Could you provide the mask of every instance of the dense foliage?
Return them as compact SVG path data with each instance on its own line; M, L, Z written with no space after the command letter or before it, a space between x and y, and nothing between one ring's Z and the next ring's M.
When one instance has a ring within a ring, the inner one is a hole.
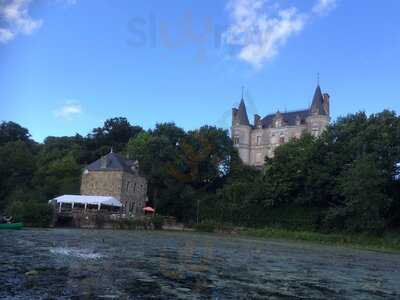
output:
M180 221L193 224L199 222L205 228L219 224L252 227L278 227L303 230L368 232L379 233L400 227L400 118L393 112L386 111L369 116L362 112L338 119L318 139L306 134L301 139L293 140L277 149L274 158L267 159L263 171L242 165L227 132L221 129L209 126L187 132L172 123L157 124L154 129L146 131L132 125L124 118L115 118L106 121L103 127L94 129L86 138L79 135L71 137L49 137L41 144L35 143L31 138L28 130L13 122L0 123L0 212L5 210L33 223L32 219L44 219L43 208L33 203L42 204L56 195L79 193L80 177L83 167L113 149L140 163L141 170L149 181L149 200L159 214L176 217ZM32 209L30 217L25 211Z

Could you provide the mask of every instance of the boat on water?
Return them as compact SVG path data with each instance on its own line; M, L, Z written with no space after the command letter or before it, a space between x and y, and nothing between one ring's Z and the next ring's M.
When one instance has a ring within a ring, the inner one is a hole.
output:
M3 223L5 224L0 224L0 230L18 230L23 228L24 226L24 224L22 223Z

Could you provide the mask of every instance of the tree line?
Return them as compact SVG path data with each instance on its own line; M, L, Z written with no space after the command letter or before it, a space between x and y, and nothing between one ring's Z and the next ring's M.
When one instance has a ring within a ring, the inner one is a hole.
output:
M395 112L385 111L368 116L362 112L339 118L318 138L306 134L277 148L274 158L266 158L265 167L261 170L242 165L227 131L211 126L204 126L198 129L186 131L172 123L161 123L149 130L130 124L126 118L115 118L107 120L102 127L93 129L87 136L47 137L42 144L32 140L28 130L13 122L0 123L0 211L19 213L30 219L46 219L45 205L49 199L62 194L79 194L81 170L89 163L108 153L111 147L128 158L139 161L140 168L149 181L148 195L151 203L160 215L173 216L185 223L201 222L236 226L255 227L273 226L287 228L323 231L339 231L380 233L400 227L400 119Z

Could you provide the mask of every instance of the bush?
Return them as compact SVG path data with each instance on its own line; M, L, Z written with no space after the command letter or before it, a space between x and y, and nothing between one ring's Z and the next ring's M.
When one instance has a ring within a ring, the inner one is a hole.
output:
M10 204L6 209L6 213L14 218L15 221L20 222L24 222L26 225L36 227L48 227L53 220L53 216L54 212L52 207L46 203L42 203L34 200L30 200L25 202L19 201L15 201Z
M152 223L149 219L145 218L126 218L128 219L124 219L112 221L113 227L115 229L136 230L147 229L151 228Z
M164 217L160 216L154 216L151 221L153 225L155 230L162 230L163 228L164 222L164 220L165 222Z
M215 222L208 221L204 221L204 222L194 225L194 229L197 231L204 232L214 232L217 228L217 226Z

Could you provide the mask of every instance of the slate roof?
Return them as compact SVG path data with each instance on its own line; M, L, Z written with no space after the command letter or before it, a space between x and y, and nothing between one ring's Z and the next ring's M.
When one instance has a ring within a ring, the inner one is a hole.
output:
M323 102L324 102L321 89L319 85L318 85L315 91L311 107L310 109L312 113L313 112L317 113L320 115L326 115L326 113L323 107Z
M248 118L247 112L245 104L243 97L242 99L239 106L238 111L238 116L239 124L246 125L250 125Z
M295 111L280 113L281 114L286 125L293 126L297 125L296 124L297 116L299 116L302 124L308 116L312 115L311 114L311 112L308 108L307 110L303 110ZM262 126L265 128L271 127L274 119L276 115L276 113L272 114L270 114L263 118L261 122L262 122Z
M307 117L313 114L324 115L328 115L324 108L324 100L320 86L318 85L316 88L311 106L309 109L280 113L280 112L267 115L261 121L262 127L265 128L272 127L272 124L277 115L281 115L286 126L297 126L297 119L300 118L300 123L304 124ZM243 98L242 98L237 112L239 124L246 125L254 126L250 124L248 118L245 104Z
M132 166L136 163L134 162L126 159L122 156L118 154L111 152L110 153L106 155L92 163L88 165L86 169L89 171L122 171L130 173L133 173Z

